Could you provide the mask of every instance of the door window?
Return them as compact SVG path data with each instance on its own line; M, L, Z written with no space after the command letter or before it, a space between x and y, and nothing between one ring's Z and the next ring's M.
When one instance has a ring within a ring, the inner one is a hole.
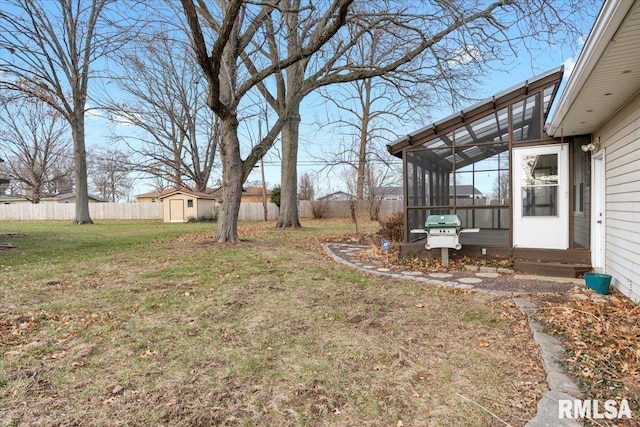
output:
M522 215L526 217L558 216L558 154L553 154L531 155L526 155L522 157L522 177L521 181L522 195Z

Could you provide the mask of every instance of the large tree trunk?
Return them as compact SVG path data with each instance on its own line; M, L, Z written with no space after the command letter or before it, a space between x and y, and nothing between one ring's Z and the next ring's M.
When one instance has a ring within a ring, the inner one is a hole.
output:
M75 182L75 213L74 224L93 224L90 216L88 198L88 188L87 169L85 139L84 112L80 110L75 113L74 121L71 126L74 145L74 160Z
M281 134L282 138L282 154L281 177L281 202L278 220L276 228L297 228L301 227L298 216L297 201L297 159L298 149L299 127L301 118L297 110L290 117L283 129Z
M221 127L222 139L220 146L223 168L223 182L221 191L222 205L218 216L218 220L215 239L220 243L227 242L240 242L238 234L237 225L244 178L237 131L238 125L237 119L233 116L230 116L221 120Z

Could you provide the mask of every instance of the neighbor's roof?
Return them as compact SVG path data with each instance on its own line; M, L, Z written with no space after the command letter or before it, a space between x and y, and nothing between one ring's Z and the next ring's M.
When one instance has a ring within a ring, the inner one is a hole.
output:
M43 200L61 200L72 199L76 197L76 192L71 192L73 193L69 193L59 194L55 196L45 197L41 199ZM105 202L105 200L98 196L93 195L89 194L88 197L94 200L102 202Z
M0 196L0 202L19 201L28 201L28 199L22 196L14 195L7 195L3 194L1 195Z
M462 184L460 185L455 185L455 192L458 197L463 196L468 196L472 195L477 196L482 196L483 194L482 192L478 190L475 186L471 185L466 185Z
M355 196L351 194L347 193L343 191L339 191L337 192L331 193L322 197L319 197L318 200L322 200L331 198L337 196L343 195L349 198L355 199Z
M376 196L402 196L404 193L404 187L400 186L390 186L386 187L375 187L370 190Z
M563 66L534 77L520 84L499 93L457 113L447 117L431 125L418 130L387 145L388 151L393 155L401 157L403 149L420 145L441 138L446 138L446 134L469 124L474 121L494 114L520 98L524 98L531 92L537 91L543 88L553 87L553 91L545 96L545 113L547 112L557 92L563 73Z
M604 4L589 35L567 84L560 97L556 110L548 127L548 134L552 136L563 136L589 134L595 131L640 91L640 1L607 0Z

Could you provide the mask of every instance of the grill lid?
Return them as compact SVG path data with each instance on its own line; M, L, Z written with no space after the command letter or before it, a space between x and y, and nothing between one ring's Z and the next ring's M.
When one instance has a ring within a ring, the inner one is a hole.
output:
M428 216L425 225L425 230L429 231L429 230L437 228L456 228L456 233L460 232L461 225L461 221L460 217L456 214L447 214L445 215L432 215Z

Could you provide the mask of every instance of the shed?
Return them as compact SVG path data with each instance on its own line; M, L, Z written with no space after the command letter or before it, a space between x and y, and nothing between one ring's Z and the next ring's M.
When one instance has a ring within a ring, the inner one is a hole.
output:
M186 222L191 218L197 218L205 216L214 216L217 204L216 199L212 194L202 193L186 189L177 189L158 196L163 204L163 218L164 222Z

